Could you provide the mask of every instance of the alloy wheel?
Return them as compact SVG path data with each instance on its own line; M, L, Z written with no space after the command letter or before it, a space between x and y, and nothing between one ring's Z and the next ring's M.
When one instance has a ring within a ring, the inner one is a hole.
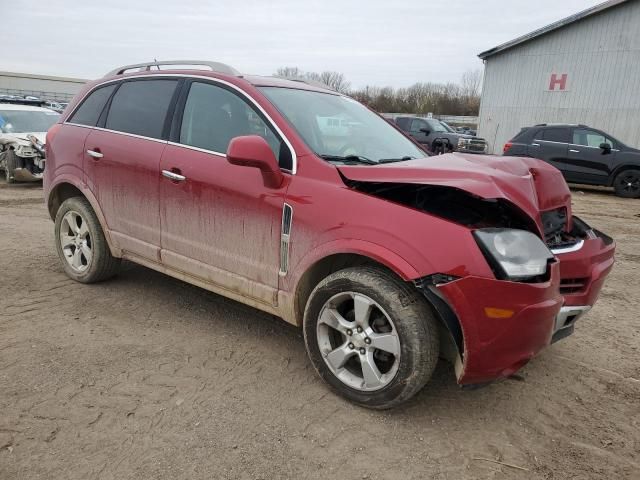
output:
M69 211L64 216L61 222L59 239L65 259L74 271L78 273L84 273L89 267L93 258L92 245L92 241L87 222L80 214L74 211Z
M342 292L330 298L321 309L317 324L317 340L322 357L332 373L346 385L360 391L374 391L383 388L392 381L398 370L400 360L401 346L397 331L391 318L379 304L364 294L353 292Z

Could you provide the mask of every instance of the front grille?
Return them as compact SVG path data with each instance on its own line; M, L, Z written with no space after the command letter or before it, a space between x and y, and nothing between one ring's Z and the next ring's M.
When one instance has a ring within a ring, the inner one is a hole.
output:
M568 278L564 279L561 279L560 286L560 293L564 295L568 294L572 294L579 293L585 290L586 286L588 282L588 278Z

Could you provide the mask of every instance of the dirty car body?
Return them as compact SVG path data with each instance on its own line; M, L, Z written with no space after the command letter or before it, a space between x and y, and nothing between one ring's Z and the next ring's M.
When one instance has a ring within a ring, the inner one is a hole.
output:
M614 241L571 214L570 191L557 169L538 160L455 153L425 158L423 152L387 122L347 96L306 83L213 71L174 70L114 74L86 86L48 134L45 198L61 242L59 252L67 274L81 282L105 278L90 275L97 257L125 258L279 316L304 329L306 345L317 372L334 390L365 407L388 408L406 400L427 382L439 353L454 362L457 380L462 385L481 384L513 374L542 349L572 332L577 319L593 305L613 264ZM122 121L124 100L143 102L154 88L169 99L156 133L135 131L141 122ZM95 247L97 237L104 238L107 250L89 249L68 219L70 215L95 217L89 230ZM210 127L229 121L223 137L218 129Z
M6 179L10 183L15 181L24 182L42 181L45 165L45 137L47 129L58 120L59 114L49 109L30 104L26 105L18 103L0 103L0 169L4 171Z

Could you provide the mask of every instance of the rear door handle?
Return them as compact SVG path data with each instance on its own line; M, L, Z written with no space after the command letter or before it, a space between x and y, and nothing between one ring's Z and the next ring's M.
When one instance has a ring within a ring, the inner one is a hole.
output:
M580 151L578 150L573 149L569 149L569 152L574 153L580 153Z
M539 147L541 145L537 143L532 143L531 146Z
M97 149L95 150L87 150L86 153L90 156L95 159L99 159L103 158L103 154Z
M186 177L178 173L168 170L162 170L162 175L167 178L173 181L180 182L185 181Z

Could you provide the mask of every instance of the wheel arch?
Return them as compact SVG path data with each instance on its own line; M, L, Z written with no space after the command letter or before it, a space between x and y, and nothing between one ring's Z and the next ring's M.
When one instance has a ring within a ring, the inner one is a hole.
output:
M51 219L55 221L57 212L61 204L66 200L73 197L83 197L89 202L97 217L112 255L115 257L120 257L120 251L115 246L113 242L103 214L95 197L86 187L70 179L62 179L49 189L46 201L49 214Z
M624 164L620 166L619 166L613 171L609 177L607 184L609 187L613 186L616 177L621 173L628 170L640 170L640 165L636 164Z

